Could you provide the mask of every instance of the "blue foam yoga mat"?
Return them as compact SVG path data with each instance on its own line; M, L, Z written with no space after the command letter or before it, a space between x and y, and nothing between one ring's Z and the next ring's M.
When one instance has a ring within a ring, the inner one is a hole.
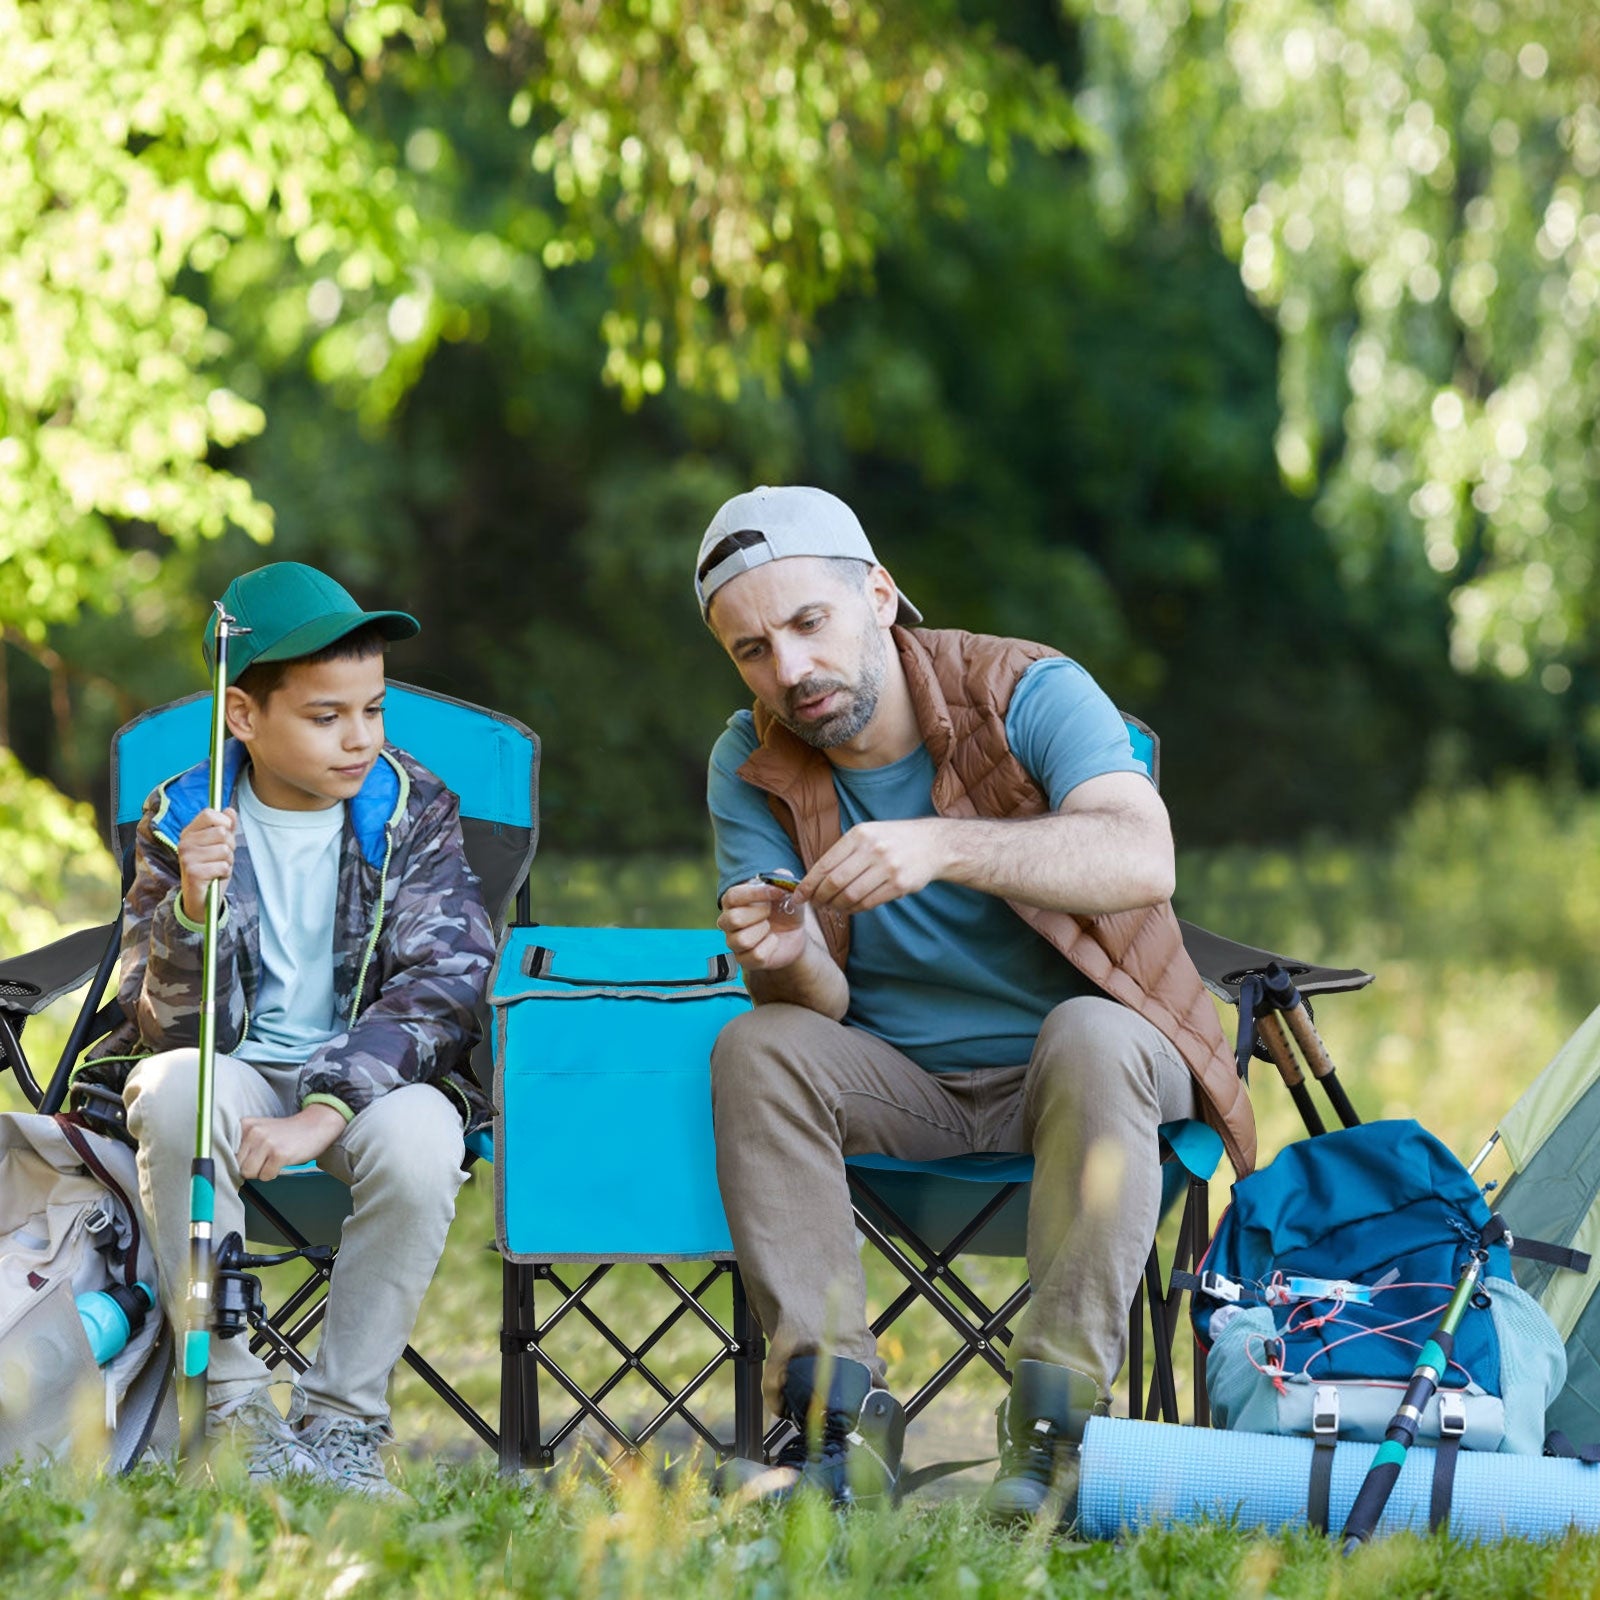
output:
M1095 1417L1087 1426L1083 1444L1079 1496L1079 1535L1087 1539L1108 1539L1152 1525L1206 1518L1236 1519L1240 1526L1274 1531L1305 1526L1307 1488L1313 1445L1308 1439ZM1570 1528L1600 1530L1600 1467L1563 1459L1463 1451L1458 1460L1449 1528L1454 1537L1485 1542L1506 1536L1558 1539ZM1406 1529L1427 1532L1434 1452L1416 1448L1409 1452L1377 1531L1381 1536ZM1330 1528L1341 1531L1377 1445L1350 1441L1336 1446L1330 1493Z

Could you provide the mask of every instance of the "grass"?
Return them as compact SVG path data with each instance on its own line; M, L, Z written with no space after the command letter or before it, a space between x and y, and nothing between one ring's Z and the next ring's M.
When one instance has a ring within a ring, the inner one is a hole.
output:
M1511 1540L1482 1548L1402 1535L1341 1560L1328 1542L1297 1534L1270 1539L1219 1525L1175 1525L1115 1546L994 1532L958 1501L840 1517L815 1504L735 1509L708 1496L703 1479L628 1472L604 1486L575 1473L535 1485L497 1478L485 1468L419 1469L405 1478L415 1503L398 1508L342 1499L310 1486L251 1491L226 1474L217 1486L193 1491L168 1472L149 1470L116 1484L68 1467L26 1478L0 1477L0 1575L9 1594L151 1597L190 1593L269 1600L356 1600L377 1595L483 1600L514 1596L696 1600L700 1597L981 1600L985 1597L1300 1597L1335 1593L1347 1600L1417 1596L1502 1597L1591 1594L1600 1586L1600 1541L1580 1537L1538 1547Z
M682 1435L669 1433L652 1471L597 1483L593 1467L529 1484L498 1480L487 1451L402 1369L394 1393L404 1475L418 1505L397 1511L337 1501L313 1489L250 1495L234 1484L196 1497L158 1471L114 1485L72 1468L0 1476L0 1580L6 1593L290 1595L497 1594L934 1595L1544 1595L1600 1593L1600 1541L1578 1538L1539 1548L1512 1542L1467 1552L1443 1539L1397 1538L1343 1563L1316 1539L1260 1537L1224 1527L1172 1528L1112 1549L997 1535L974 1522L971 1494L986 1474L966 1473L893 1515L735 1514L707 1498ZM1253 943L1379 974L1371 989L1318 1002L1317 1022L1363 1115L1415 1115L1466 1158L1598 999L1593 952L1600 947L1600 800L1514 787L1425 800L1381 848L1318 841L1296 851L1223 851L1182 858L1180 914ZM488 1175L482 1167L463 1192L456 1226L414 1340L492 1420L498 1391L500 1286ZM711 876L703 861L568 860L546 852L536 864L532 891L541 921L693 926L711 918ZM970 1368L912 1429L907 1458L914 1464L991 1452L999 1380ZM950 1346L938 1319L924 1312L885 1339L892 1377L903 1388L933 1369ZM634 1330L669 1301L644 1267L620 1267L602 1291L615 1321ZM1263 1160L1300 1132L1270 1066L1253 1069ZM709 1352L688 1326L659 1355L668 1378L693 1373ZM611 1370L599 1341L574 1336L560 1357L587 1381ZM617 1388L617 1414L637 1421L657 1404L636 1378ZM29 1028L36 1058L50 1060L67 1024L49 1015ZM997 1299L1011 1283L1015 1262L976 1262L978 1285ZM895 1288L891 1273L868 1264L875 1304ZM707 1389L708 1409L726 1427L722 1387ZM74 907L85 921L107 909L85 899ZM1214 1184L1213 1216L1226 1200L1226 1175ZM546 1385L547 1426L562 1415Z

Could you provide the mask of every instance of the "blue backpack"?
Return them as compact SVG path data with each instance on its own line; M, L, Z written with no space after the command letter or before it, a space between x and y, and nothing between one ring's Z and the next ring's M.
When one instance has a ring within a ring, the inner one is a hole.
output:
M1418 1441L1538 1455L1545 1439L1545 1410L1565 1381L1565 1353L1550 1319L1512 1280L1509 1243L1471 1176L1452 1152L1413 1120L1367 1123L1289 1145L1268 1165L1237 1183L1195 1280L1191 1314L1198 1340L1207 1353L1207 1388L1216 1424L1246 1431L1381 1440L1425 1341L1431 1333L1472 1250L1487 1245L1482 1284L1457 1332L1452 1363L1422 1421Z

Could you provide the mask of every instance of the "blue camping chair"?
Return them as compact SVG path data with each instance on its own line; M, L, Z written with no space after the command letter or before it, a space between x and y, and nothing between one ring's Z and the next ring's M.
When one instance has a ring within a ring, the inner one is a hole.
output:
M527 876L537 844L539 744L535 735L515 718L392 680L386 693L385 735L446 781L459 797L464 844L497 934L514 908L522 921L529 916ZM122 1019L116 995L101 1003L119 955L121 907L115 921L68 936L39 951L0 962L0 1070L10 1066L27 1099L42 1112L54 1114L67 1105L72 1078L84 1051ZM349 1191L309 1162L245 1189L248 1240L275 1249L316 1248L308 1276L257 1324L251 1344L269 1363L304 1370L308 1363L300 1347L321 1321L338 1238L349 1209ZM124 889L132 869L134 835L146 796L159 782L203 758L210 744L211 694L204 691L145 713L117 731L111 749L111 845L124 865ZM86 994L61 1057L44 1084L35 1076L20 1042L25 1022L52 1002L82 987ZM404 1359L491 1449L499 1449L499 1434L409 1345ZM491 1060L487 1030L472 1063L476 1077L487 1087ZM468 1158L492 1154L487 1135L477 1135Z

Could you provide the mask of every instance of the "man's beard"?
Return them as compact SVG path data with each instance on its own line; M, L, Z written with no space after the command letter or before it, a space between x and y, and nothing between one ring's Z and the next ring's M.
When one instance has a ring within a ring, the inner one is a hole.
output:
M844 745L858 736L874 716L886 677L886 652L882 633L874 624L864 631L859 680L853 684L841 678L807 678L787 692L783 707L768 706L777 719L809 745L824 750ZM832 692L841 693L842 703L822 719L798 720L793 709L797 704Z

